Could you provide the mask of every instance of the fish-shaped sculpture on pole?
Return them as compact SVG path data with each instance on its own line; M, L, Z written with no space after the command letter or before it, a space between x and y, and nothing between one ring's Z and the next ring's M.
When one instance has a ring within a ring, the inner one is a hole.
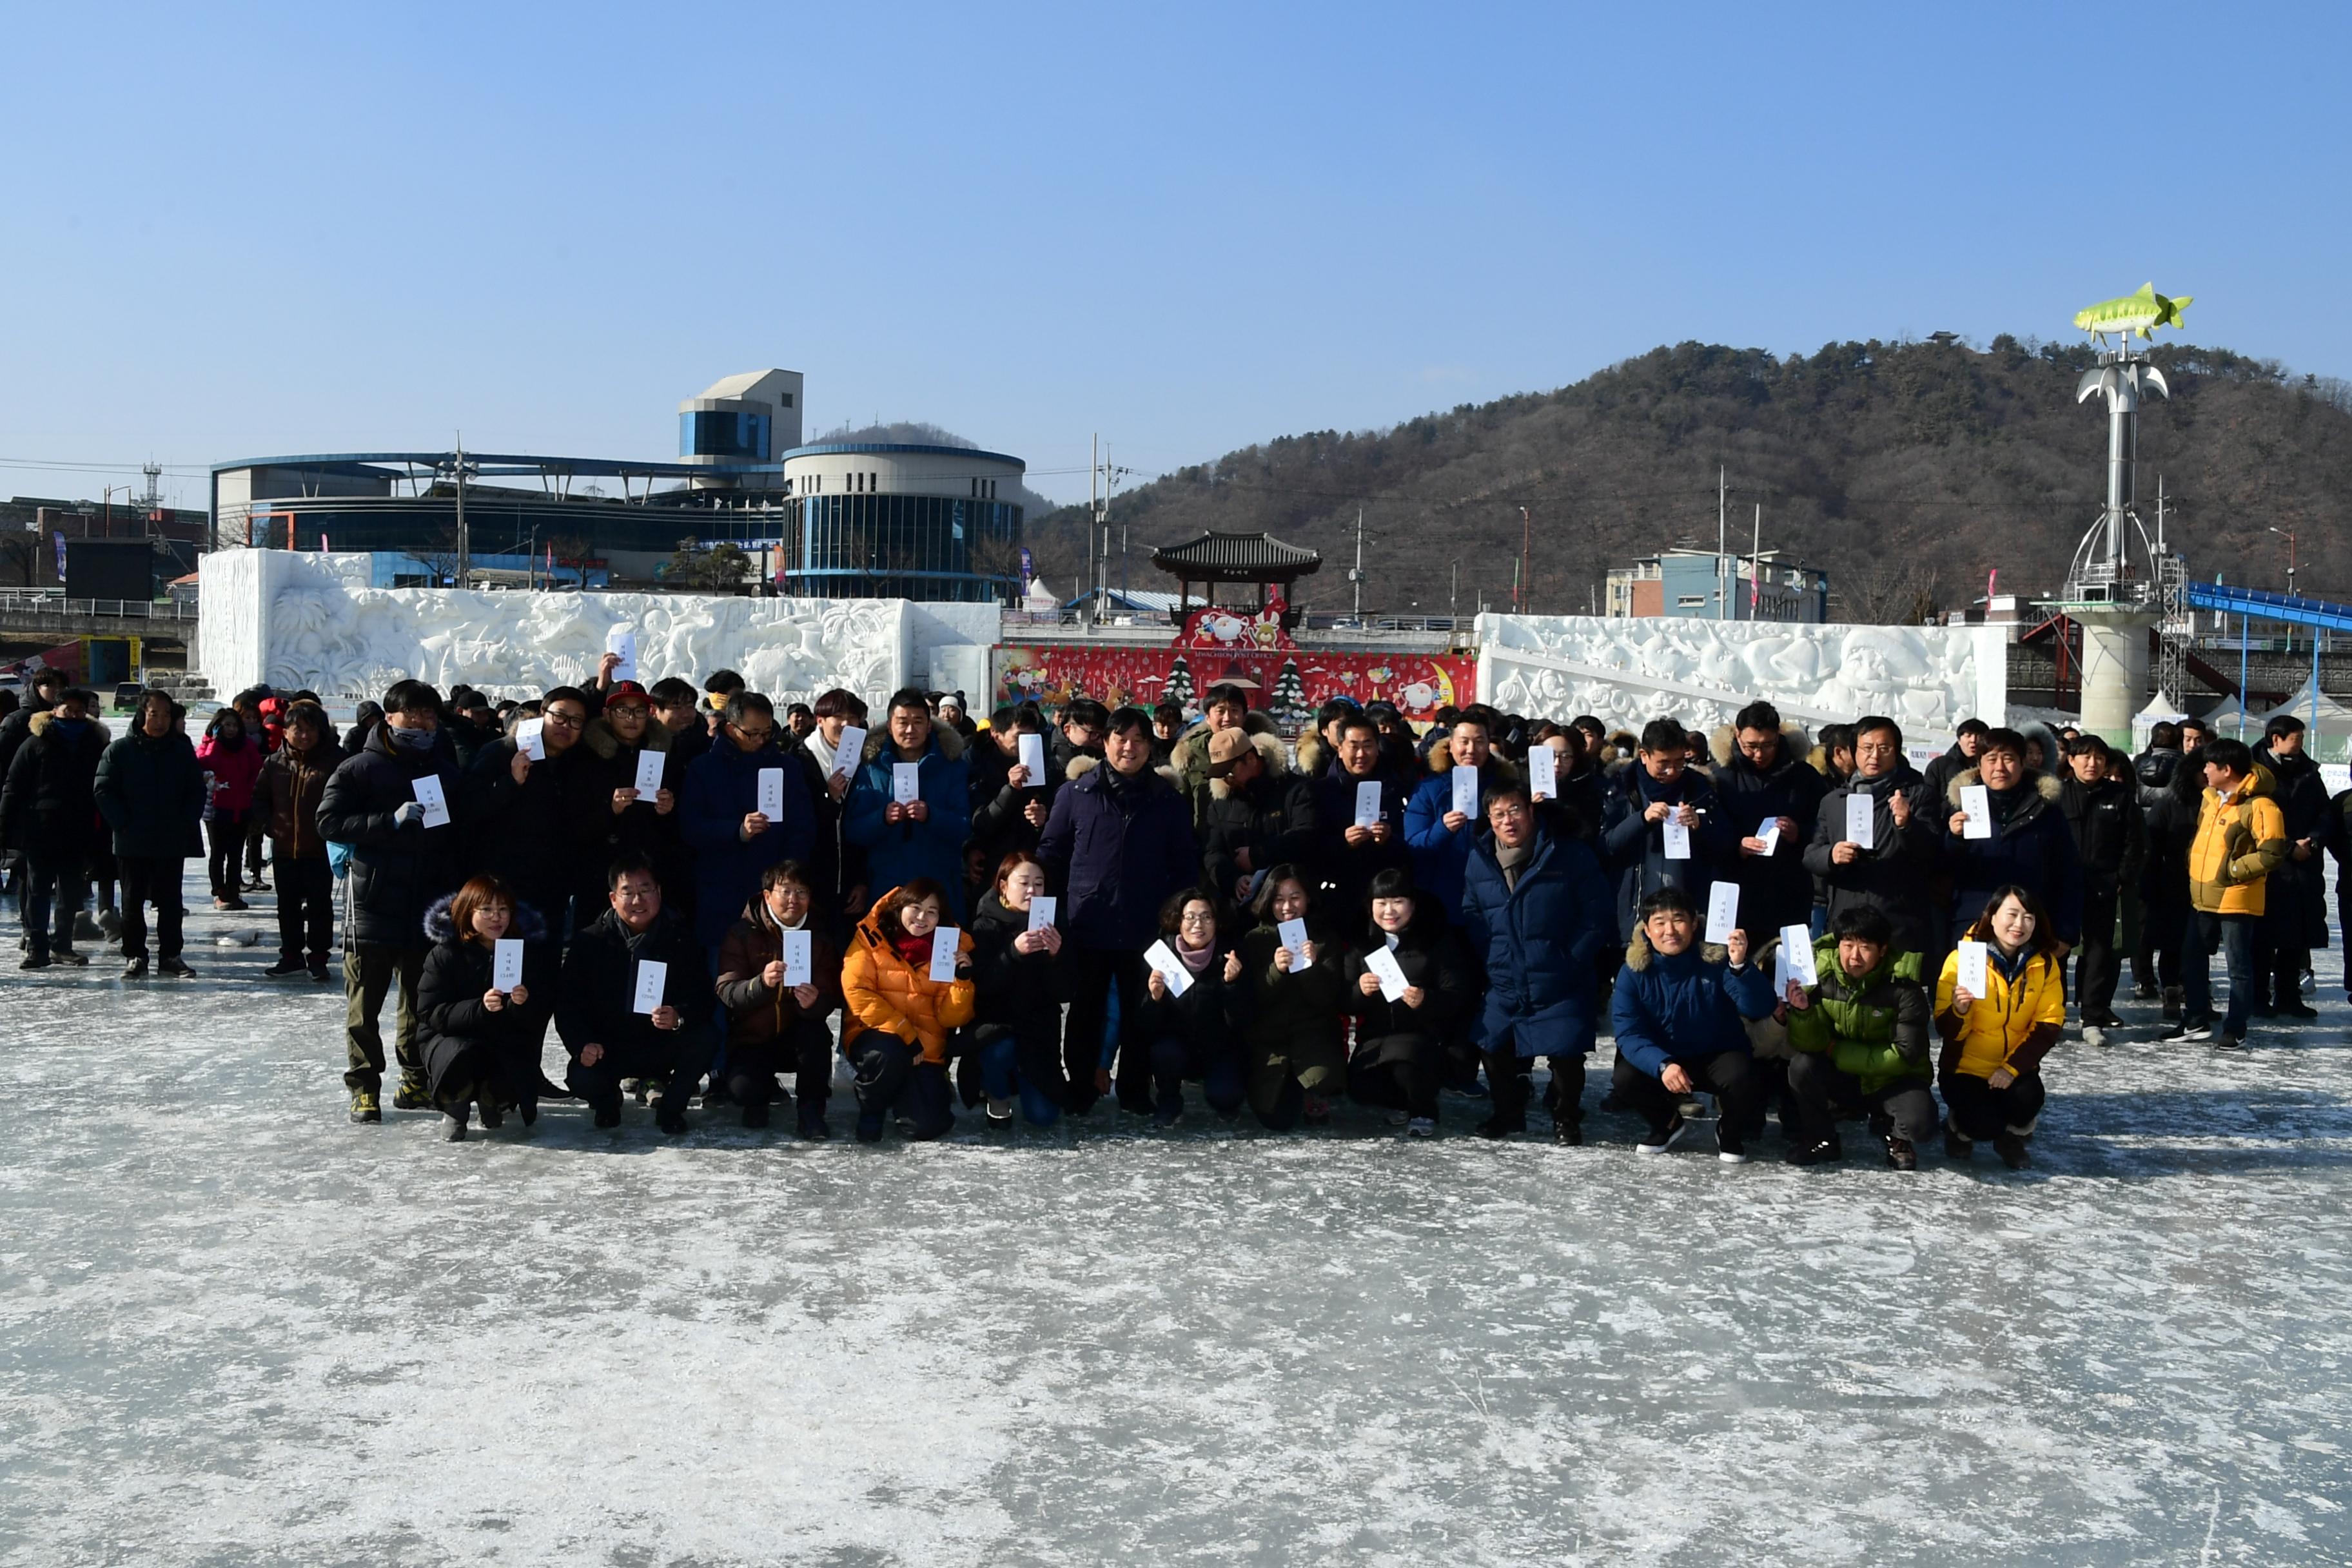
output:
M2182 313L2192 301L2193 296L2168 297L2156 292L2151 282L2144 284L2137 292L2095 304L2076 312L2073 325L2097 337L2113 336L2122 341L2135 334L2144 340L2151 337L2154 330L2162 326L2183 327Z

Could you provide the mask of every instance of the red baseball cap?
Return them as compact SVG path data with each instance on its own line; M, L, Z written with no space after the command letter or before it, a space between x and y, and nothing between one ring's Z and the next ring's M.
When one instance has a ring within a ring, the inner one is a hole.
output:
M604 700L604 706L608 707L625 701L633 701L651 708L651 700L646 689L635 681L624 680L615 683L608 691Z

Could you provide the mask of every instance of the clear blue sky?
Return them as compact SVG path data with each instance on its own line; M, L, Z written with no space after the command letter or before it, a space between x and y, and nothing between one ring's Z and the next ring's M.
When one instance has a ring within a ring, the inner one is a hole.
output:
M1083 496L1090 431L1148 473L1291 431L1383 426L1428 409L1564 384L1663 342L1698 339L1806 353L1832 339L1929 333L2067 335L2074 310L2142 283L2195 295L2190 336L2325 374L2352 374L2345 292L2351 6L530 6L15 7L0 116L0 458L179 467L272 452L446 447L652 458L676 453L675 403L723 374L775 363L806 373L813 430L876 416L928 419L1027 458L1047 493ZM0 493L93 494L114 475L8 468Z

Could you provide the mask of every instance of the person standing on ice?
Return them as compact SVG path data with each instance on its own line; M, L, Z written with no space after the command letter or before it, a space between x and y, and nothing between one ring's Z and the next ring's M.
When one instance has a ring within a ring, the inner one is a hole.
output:
M695 855L694 932L708 954L708 975L716 976L719 949L729 931L759 893L762 875L769 867L789 860L806 864L815 838L815 819L800 768L778 747L773 706L765 695L740 690L727 700L721 727L709 750L688 766L679 812L680 833ZM761 810L760 774L771 768L782 775L781 815L772 819Z
M131 732L109 746L100 763L92 793L112 833L113 847L122 884L121 940L126 981L148 975L145 907L152 901L156 910L159 961L164 973L183 977L194 975L183 956L183 883L184 862L192 849L201 852L201 818L207 793L203 773L182 727L184 713L175 700L152 689L142 696L132 716Z
M89 714L95 702L92 693L79 688L63 691L47 712L37 713L29 722L27 739L12 759L0 795L0 840L23 852L29 886L24 914L27 952L19 968L37 971L59 963L85 967L89 959L73 947L75 920L88 893L89 865L100 847L93 790L99 764L110 739L105 726Z
M350 846L350 910L343 956L350 1118L356 1122L381 1121L379 1097L385 1063L378 1020L387 992L397 986L395 1056L402 1071L394 1108L424 1110L431 1102L417 1043L417 988L428 950L422 924L426 909L462 883L456 821L428 826L415 787L423 777L438 779L444 801L454 810L459 804L459 775L453 749L440 730L441 700L434 686L406 679L388 689L383 701L383 722L370 734L362 752L341 763L325 785L318 810L319 831L327 841Z
M970 786L963 737L953 726L934 721L923 693L908 687L892 695L886 710L887 733L869 735L842 808L843 837L865 850L871 885L888 889L928 878L946 889L946 917L961 921L962 847L970 830ZM901 801L896 784L898 767L915 768L916 797Z
M685 919L663 906L656 868L648 858L633 854L614 862L608 874L608 909L574 939L556 984L554 1023L572 1060L566 1086L592 1107L596 1128L617 1128L621 1118L621 1088L624 1079L646 1079L660 1085L656 1122L666 1134L687 1131L686 1108L718 1051L713 984L693 931ZM639 965L648 961L666 965L655 1007L638 1011Z
M1649 1130L1635 1146L1637 1154L1664 1154L1685 1129L1678 1102L1704 1089L1717 1097L1717 1155L1727 1163L1745 1163L1744 1132L1757 1114L1757 1081L1751 1071L1752 1047L1742 1021L1769 1016L1776 1005L1769 975L1750 963L1747 936L1736 930L1723 947L1700 946L1700 916L1681 889L1668 887L1646 896L1612 997L1617 1057L1612 1083L1616 1098L1647 1121Z
M533 761L518 734L482 746L467 775L468 869L495 874L545 921L550 937L560 944L571 935L572 896L583 858L598 869L612 862L600 842L584 842L581 822L611 816L610 800L593 753L580 745L590 720L589 698L576 688L562 685L547 692L541 704L540 736L544 758ZM583 908L583 923L593 915Z

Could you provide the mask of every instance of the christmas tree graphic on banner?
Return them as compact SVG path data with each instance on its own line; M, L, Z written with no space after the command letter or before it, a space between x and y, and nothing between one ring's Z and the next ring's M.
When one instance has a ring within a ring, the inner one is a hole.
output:
M1185 657L1180 652L1175 656L1161 694L1162 700L1174 703L1189 710L1193 703L1194 689L1192 674Z
M1269 709L1280 730L1286 734L1301 733L1312 720L1313 710L1307 702L1302 678L1294 658L1286 658L1270 694Z

